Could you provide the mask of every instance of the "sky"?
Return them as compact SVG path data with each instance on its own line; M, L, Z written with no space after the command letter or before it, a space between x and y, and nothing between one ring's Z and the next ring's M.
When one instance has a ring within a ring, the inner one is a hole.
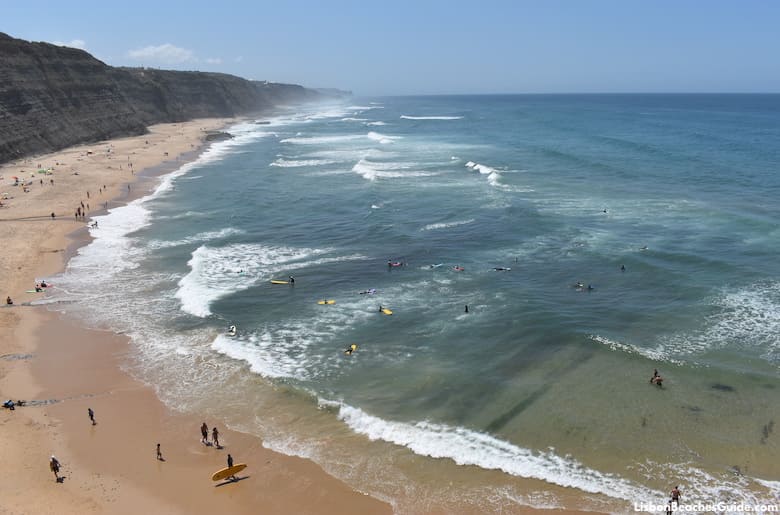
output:
M300 84L309 87L335 87L366 96L425 94L674 92L780 92L780 0L536 0L449 0L352 0L157 1L137 0L122 2L84 0L78 2L5 0L0 3L0 31L24 40L43 41L81 48L110 65L225 72L250 79Z

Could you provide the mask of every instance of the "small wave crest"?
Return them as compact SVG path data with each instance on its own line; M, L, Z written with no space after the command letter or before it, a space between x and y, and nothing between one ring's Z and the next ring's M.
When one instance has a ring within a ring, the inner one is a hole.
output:
M270 166L286 168L316 166L328 165L336 163L337 161L320 159L299 160L279 158L270 164Z
M470 169L478 172L483 175L486 175L488 183L492 186L501 188L505 187L500 181L502 177L498 170L489 166L473 162L474 161L469 161L464 165Z
M420 229L420 231L427 231L434 230L445 229L462 225L470 224L474 222L474 219L468 219L466 220L450 222L438 223L429 224Z
M381 144L388 144L392 143L396 140L402 138L399 136L390 136L382 134L377 132L371 131L366 136L371 140L379 142Z
M400 118L410 120L458 120L464 118L461 116L419 116L405 115L401 115Z
M416 166L416 163L391 163L373 162L366 159L362 159L353 166L352 171L371 181L381 178L408 178L425 177L438 175L434 172L415 171L409 169Z
M220 230L203 232L184 238L170 241L156 240L152 240L147 244L149 248L161 249L162 248L168 248L195 243L217 240L231 236L244 234L244 230L233 228L225 228Z

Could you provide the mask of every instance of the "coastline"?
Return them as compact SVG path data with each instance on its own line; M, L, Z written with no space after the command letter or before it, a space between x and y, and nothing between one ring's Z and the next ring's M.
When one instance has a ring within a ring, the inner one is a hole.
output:
M359 492L327 474L313 462L266 450L258 438L225 429L221 422L207 421L219 427L225 449L219 450L200 444L198 427L202 421L191 415L179 414L161 404L152 387L138 382L121 369L122 358L129 352L127 337L79 327L65 316L47 311L45 307L28 305L41 294L25 293L39 279L62 270L74 249L89 242L85 220L74 217L76 206L92 203L99 207L87 210L88 215L100 214L104 209L142 195L148 178L183 164L205 148L204 131L218 129L237 120L213 119L151 126L150 134L75 147L1 166L3 192L11 192L0 211L0 233L5 249L0 268L4 281L2 294L13 297L15 304L0 311L0 397L33 400L39 403L1 412L0 435L13 445L2 446L0 460L18 472L7 480L3 512L24 513L48 511L129 513L142 509L172 513L208 512L227 509L240 513L272 512L317 513L391 513L390 506ZM244 480L215 488L208 476L224 466L229 451L237 463L248 462ZM46 464L52 453L63 463L65 482L56 484ZM157 461L153 450L159 441L165 462ZM90 425L86 408L94 408L97 425ZM28 186L7 186L15 174ZM38 169L53 168L53 175L35 174Z

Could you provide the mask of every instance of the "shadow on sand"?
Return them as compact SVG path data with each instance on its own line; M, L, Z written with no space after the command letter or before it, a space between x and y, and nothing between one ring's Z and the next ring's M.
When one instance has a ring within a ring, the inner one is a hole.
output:
M244 476L240 477L236 476L235 479L228 479L215 485L215 487L219 487L230 484L235 483L252 477L247 475L248 476Z

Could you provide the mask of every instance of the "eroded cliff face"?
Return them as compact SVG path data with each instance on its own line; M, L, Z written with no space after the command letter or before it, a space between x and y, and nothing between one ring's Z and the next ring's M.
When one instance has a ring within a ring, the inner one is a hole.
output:
M0 163L32 154L48 152L73 145L120 136L142 134L151 123L177 122L200 117L227 117L264 111L278 105L316 99L321 95L300 86L250 81L226 74L111 67L82 50L43 43L32 43L0 33Z
M121 135L139 134L145 132L145 125L131 104L123 94L119 85L109 72L109 67L82 50L41 43L29 43L0 33L0 162L33 153L50 151L85 141L95 141Z

